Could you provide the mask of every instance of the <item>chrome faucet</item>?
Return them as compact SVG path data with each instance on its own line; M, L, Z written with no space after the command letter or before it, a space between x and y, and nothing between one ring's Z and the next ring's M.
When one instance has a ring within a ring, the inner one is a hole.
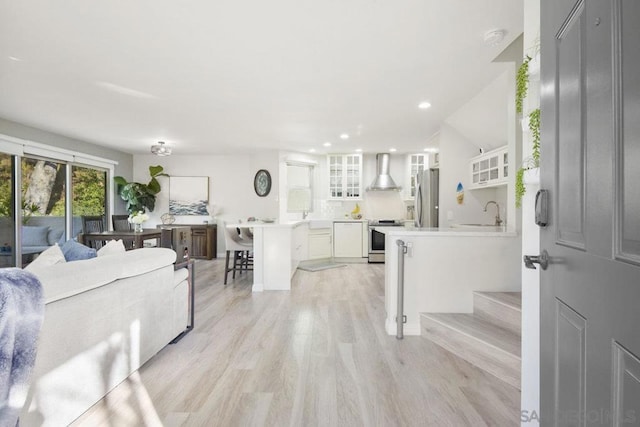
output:
M498 203L494 201L490 201L488 202L487 202L484 208L484 212L487 212L487 208L490 204L494 204L496 205L497 213L495 217L495 224L496 226L500 226L502 223L503 222L501 218L500 217L500 208Z
M302 213L302 218L304 221L307 217L309 212L305 210L303 210Z

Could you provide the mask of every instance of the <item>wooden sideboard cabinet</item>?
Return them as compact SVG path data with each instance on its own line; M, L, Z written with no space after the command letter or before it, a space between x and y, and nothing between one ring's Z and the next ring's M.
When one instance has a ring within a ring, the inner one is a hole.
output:
M213 224L185 224L185 226L191 227L191 242L192 246L191 257L198 259L205 259L210 260L217 257L217 225Z

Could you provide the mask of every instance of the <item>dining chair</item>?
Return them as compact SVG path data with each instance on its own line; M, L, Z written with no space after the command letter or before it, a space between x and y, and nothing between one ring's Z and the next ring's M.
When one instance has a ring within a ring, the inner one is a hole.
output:
M82 215L82 233L97 233L105 231L105 220L103 216L88 216ZM99 249L106 244L106 241L92 240L91 246L95 249Z
M132 227L128 220L129 216L125 214L126 215L112 215L112 222L113 230L116 231L131 231Z
M251 253L253 250L253 240L245 239L242 238L235 227L228 227L226 222L223 222L223 224L226 252L225 269L224 284L227 285L228 273L232 271L232 278L235 279L236 271L240 274L244 271L252 271ZM233 265L230 267L230 257L232 251L233 253Z
M121 214L117 215L112 215L112 225L114 231L130 231L133 229L131 223L128 222L129 216L125 214ZM134 239L123 239L123 243L126 250L130 250L134 248Z

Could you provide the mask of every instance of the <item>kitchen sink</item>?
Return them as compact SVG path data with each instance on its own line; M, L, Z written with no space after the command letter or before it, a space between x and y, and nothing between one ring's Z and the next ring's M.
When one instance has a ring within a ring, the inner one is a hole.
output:
M333 226L333 222L332 220L312 219L313 220L309 220L309 228L311 229L315 229L332 228Z

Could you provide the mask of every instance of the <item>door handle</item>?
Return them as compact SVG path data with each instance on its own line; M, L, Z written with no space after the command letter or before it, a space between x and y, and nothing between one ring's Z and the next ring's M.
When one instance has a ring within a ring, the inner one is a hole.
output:
M542 270L546 270L548 266L549 262L549 257L547 251L543 250L540 255L536 256L530 255L524 255L523 258L526 268L531 269L536 269L535 264L539 264Z

